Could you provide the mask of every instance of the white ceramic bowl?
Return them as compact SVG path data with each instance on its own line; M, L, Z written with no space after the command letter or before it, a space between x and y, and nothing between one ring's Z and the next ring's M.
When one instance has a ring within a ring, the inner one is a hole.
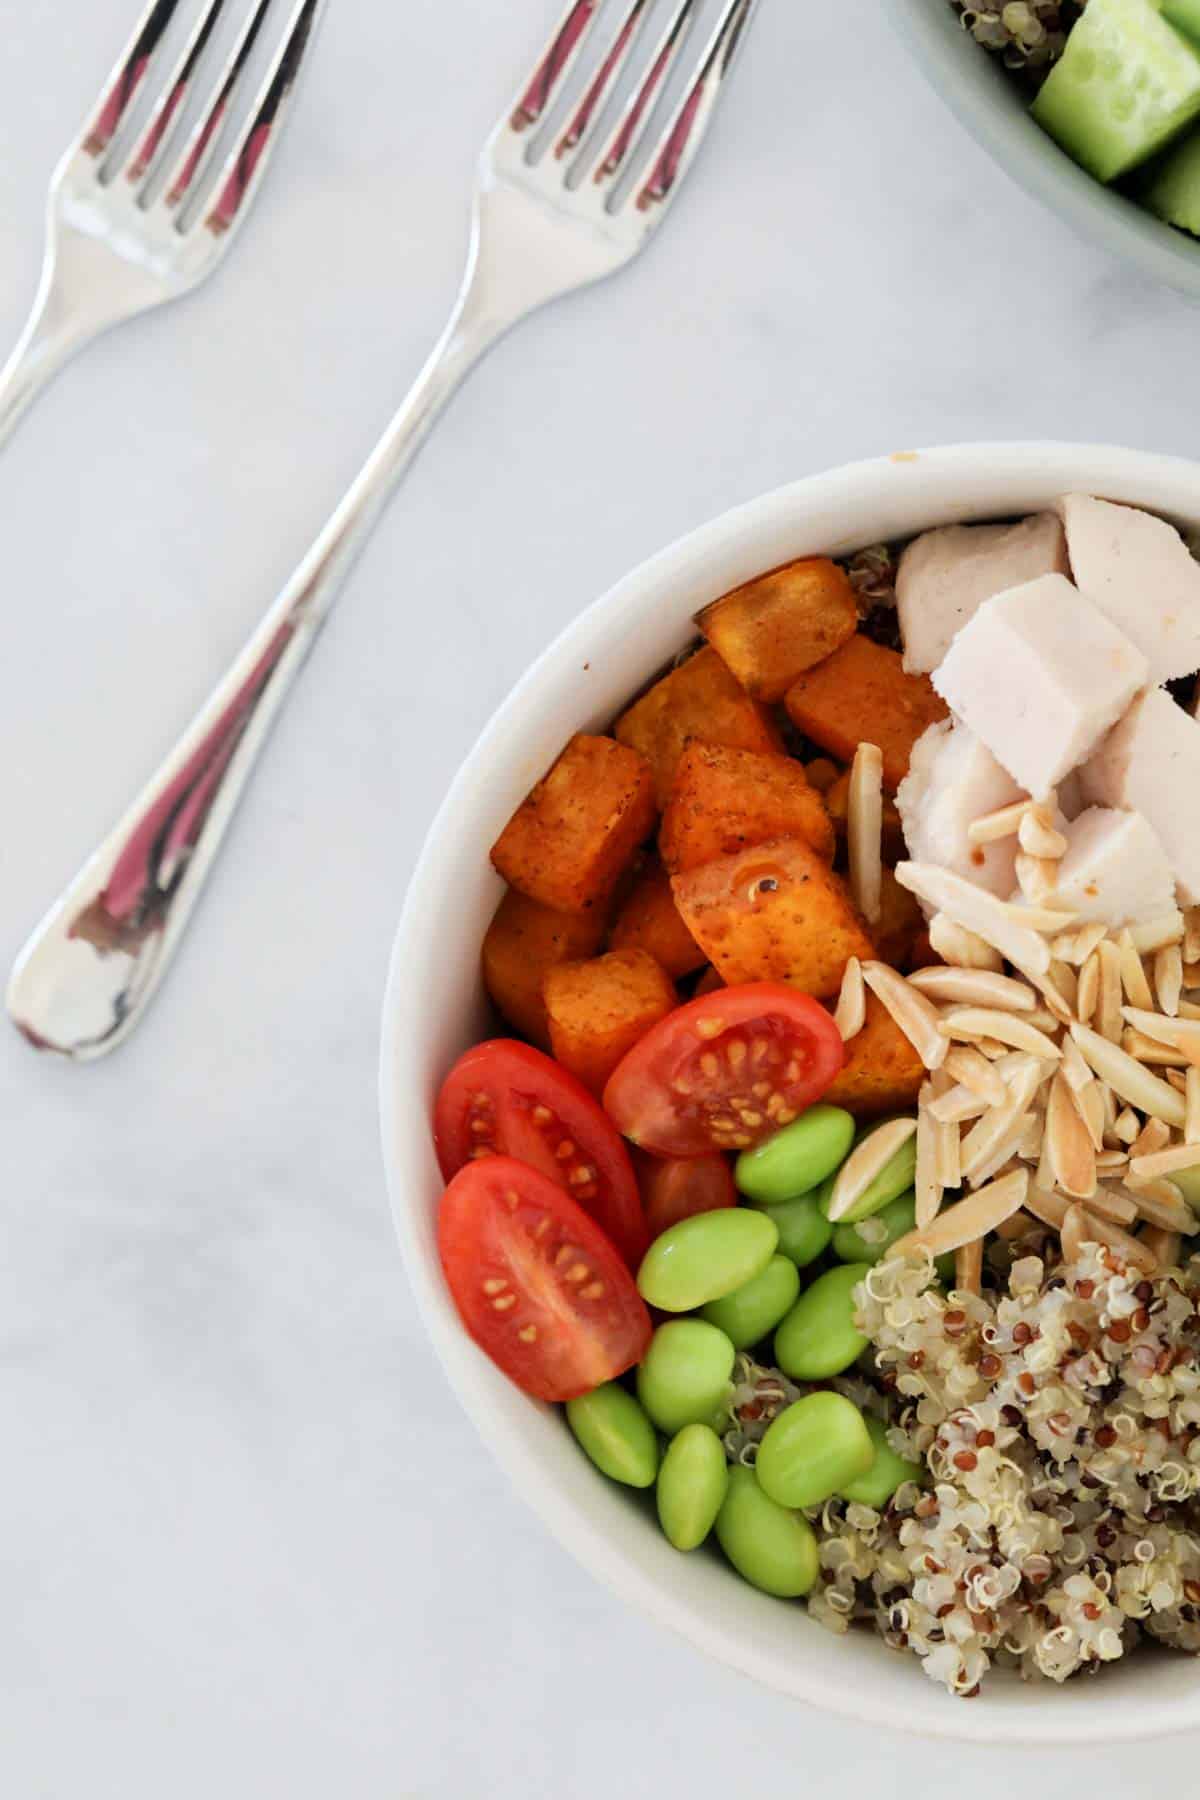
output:
M916 1660L893 1653L867 1634L833 1637L796 1607L761 1595L741 1582L713 1551L682 1557L668 1546L643 1499L603 1479L580 1453L557 1411L531 1402L507 1382L464 1333L443 1282L433 1227L440 1185L428 1120L437 1085L454 1058L480 1036L487 1020L478 969L480 942L501 890L486 853L513 809L575 730L604 729L628 697L690 638L697 609L747 577L799 555L845 551L941 523L1009 516L1043 508L1064 491L1081 490L1144 505L1189 523L1200 519L1200 465L1131 451L1046 444L953 447L858 464L796 483L734 510L651 558L577 619L533 666L489 724L454 784L429 836L411 884L394 948L385 1004L381 1073L383 1140L395 1224L419 1307L456 1392L486 1442L521 1493L580 1562L619 1594L714 1657L788 1695L867 1721L933 1734L1018 1742L1069 1743L1155 1736L1200 1724L1200 1670L1189 1657L1149 1655L1062 1690L995 1675L970 1705L953 1699L926 1678Z
M1200 243L1162 222L1122 194L1107 188L1079 168L1029 116L1027 95L991 55L964 30L947 0L885 0L897 29L933 87L976 140L993 155L1014 180L1053 209L1081 235L1138 267L1143 273L1200 299Z

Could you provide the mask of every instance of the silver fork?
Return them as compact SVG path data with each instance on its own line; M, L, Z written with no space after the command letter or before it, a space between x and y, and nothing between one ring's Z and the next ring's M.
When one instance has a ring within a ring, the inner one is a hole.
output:
M509 327L547 301L616 271L637 255L662 223L710 125L734 56L760 0L724 0L712 33L649 155L638 157L658 100L681 53L700 0L674 0L664 28L643 58L629 98L611 132L600 137L598 123L642 36L653 0L626 0L618 27L562 131L534 158L529 146L552 108L606 0L574 0L520 93L485 145L478 171L468 267L450 320L410 393L342 502L223 680L152 779L39 926L19 956L6 996L11 1016L32 1045L84 1060L107 1053L134 1029L168 967L263 743L356 556L430 427L466 373Z
M224 124L242 89L246 69L272 0L255 0L195 127L181 144L181 122L227 0L207 0L129 153L114 169L114 143L148 81L181 0L150 0L129 44L78 137L67 150L52 177L48 207L47 246L40 285L30 320L0 376L0 443L36 395L72 355L104 330L193 289L221 262L245 220L283 126L298 73L325 0L297 0L248 117L211 182ZM174 145L179 155L160 187L157 180Z

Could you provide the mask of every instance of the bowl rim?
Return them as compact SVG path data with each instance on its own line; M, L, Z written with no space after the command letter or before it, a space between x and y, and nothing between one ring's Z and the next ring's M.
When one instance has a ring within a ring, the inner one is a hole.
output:
M1034 121L1013 85L1016 106L999 101L995 87L1002 74L985 49L974 44L956 19L947 0L883 0L895 30L934 91L968 133L1021 189L1058 213L1080 237L1133 263L1144 273L1192 299L1200 299L1200 245L1079 167ZM979 59L977 72L964 57Z
M771 1652L729 1637L718 1618L686 1602L687 1582L668 1586L643 1573L617 1542L545 1481L539 1456L491 1414L480 1377L481 1355L461 1327L435 1263L420 1243L411 1192L426 1179L417 1164L429 1155L429 1104L417 1051L422 1014L407 971L414 966L409 944L427 907L443 896L447 848L455 842L460 798L494 770L497 751L510 756L529 720L529 697L579 668L579 657L603 622L626 629L685 564L714 556L722 544L766 529L779 515L831 503L862 507L863 542L870 541L870 509L905 470L932 492L969 484L996 491L995 516L1004 516L1004 494L1032 481L1049 492L1095 491L1156 507L1165 513L1200 518L1200 463L1147 451L1060 442L961 443L850 463L782 485L685 533L630 571L566 625L511 689L469 751L430 826L410 879L391 953L384 994L379 1069L379 1101L383 1156L394 1226L418 1311L458 1400L517 1491L577 1562L639 1611L722 1663L786 1695L849 1719L932 1737L1023 1746L1099 1745L1174 1734L1200 1726L1200 1680L1195 1699L1151 1696L1124 1708L1110 1691L1102 1718L1094 1706L1062 1703L1063 1690L1023 1689L1015 1682L1003 1705L962 1707L930 1682L930 1705L901 1703L866 1687L853 1693L832 1668L785 1676Z

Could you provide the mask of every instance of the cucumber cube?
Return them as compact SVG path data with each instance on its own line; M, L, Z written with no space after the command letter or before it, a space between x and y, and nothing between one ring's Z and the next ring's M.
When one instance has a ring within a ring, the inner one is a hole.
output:
M1200 133L1193 133L1166 154L1160 163L1149 172L1146 185L1140 194L1141 202L1159 217L1168 223L1200 237Z
M1112 182L1165 146L1200 114L1200 52L1162 17L1152 0L1091 0L1070 34L1063 55L1053 67L1033 106L1033 117L1082 166L1103 182Z
M1200 0L1163 0L1161 8L1162 16L1194 42L1200 44Z

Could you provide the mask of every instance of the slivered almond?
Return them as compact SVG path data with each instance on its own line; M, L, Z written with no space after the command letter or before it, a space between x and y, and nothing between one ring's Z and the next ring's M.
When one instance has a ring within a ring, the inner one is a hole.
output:
M1043 1223L1060 1231L1069 1203L1065 1197L1036 1183L1031 1186L1025 1202L1025 1208ZM1136 1208L1129 1202L1113 1195L1103 1188L1098 1187L1096 1193L1088 1202L1089 1209L1098 1217L1105 1217L1115 1224L1131 1224L1137 1217Z
M994 1103L976 1090L969 1089L963 1084L957 1084L930 1104L930 1115L936 1123L958 1123L981 1117Z
M956 1082L985 1098L989 1104L1003 1104L1007 1093L1003 1073L976 1049L968 1045L952 1047L946 1056L943 1068Z
M1122 1143L1131 1145L1135 1142L1140 1130L1138 1118L1134 1111L1127 1107L1119 1113L1111 1129Z
M1172 1268L1178 1266L1182 1244L1180 1234L1152 1225L1145 1225L1138 1233L1139 1239L1156 1258L1160 1268Z
M1071 1026L1071 1033L1088 1063L1101 1078L1109 1083L1116 1095L1139 1110L1174 1126L1183 1127L1186 1109L1182 1097L1167 1083L1150 1074L1146 1068L1108 1039L1080 1023Z
M1122 1004L1123 994L1120 949L1112 940L1105 940L1098 946L1099 968L1099 991L1095 1022L1095 1029L1110 1042L1119 1043L1122 1029Z
M1099 948L1096 948L1088 955L1081 968L1077 987L1076 1012L1079 1019L1086 1025L1092 1022L1098 1003L1099 994L1100 966Z
M1115 1172L1123 1171L1128 1167L1129 1157L1127 1150L1110 1149L1106 1148L1098 1152L1096 1158L1097 1173L1101 1175L1109 1175Z
M1052 959L1042 992L1047 996L1051 993L1056 993L1063 1003L1069 1014L1074 1015L1077 1000L1078 986L1078 974L1070 964L1058 959ZM1062 1019L1062 1013L1058 1012L1057 1016Z
M908 976L909 983L934 1001L989 1006L1012 1011L1029 1011L1035 1009L1037 997L1032 987L1026 982L989 971L935 966L915 971Z
M862 965L863 978L887 1010L900 1030L908 1039L928 1070L938 1068L944 1061L949 1046L940 1032L937 1012L929 1001L892 968L882 962L870 961Z
M1003 965L1003 959L998 951L975 933L953 922L944 913L936 912L930 921L928 931L931 947L948 964L966 968L1000 971Z
M1013 922L1041 934L1055 934L1075 923L1078 915L1067 910L1055 907L1040 907L1016 900L1000 903Z
M891 1255L911 1255L926 1252L934 1258L983 1237L1024 1205L1030 1186L1028 1171L1019 1168L942 1211L928 1226L908 1234L894 1245Z
M1183 1199L1179 1189L1166 1176L1145 1177L1135 1174L1131 1168L1123 1179L1123 1190L1140 1215L1150 1223L1171 1230L1179 1230L1187 1237L1197 1230L1197 1221L1192 1210Z
M868 924L877 924L881 916L882 886L882 756L879 748L870 742L859 742L851 768L847 805L847 843L851 892Z
M1140 1268L1147 1274L1156 1273L1157 1265L1155 1257L1145 1244L1132 1236L1120 1226L1103 1217L1093 1206L1089 1211L1089 1237L1120 1255L1127 1264Z
M1061 1075L1056 1074L1051 1084L1046 1116L1045 1140L1049 1147L1050 1163L1056 1186L1065 1193L1077 1198L1089 1198L1096 1189L1095 1149L1088 1129L1074 1103L1073 1092Z
M861 963L857 957L852 956L847 960L834 1017L840 1035L844 1041L849 1041L861 1031L865 1023L865 991Z
M1000 1222L995 1229L995 1235L1003 1241L1013 1241L1027 1234L1033 1227L1035 1222L1031 1215L1023 1210L1019 1210L1008 1218Z
M1014 868L1019 888L1024 898L1035 907L1051 900L1058 881L1059 865L1057 861L1043 859L1020 852L1015 858ZM1049 926L1049 930L1056 930L1057 926Z
M1188 1058L1180 1051L1129 1026L1122 1032L1121 1047L1140 1062L1161 1067L1170 1072L1187 1066Z
M1190 962L1185 961L1183 968L1185 990L1195 990L1200 987L1200 963Z
M1105 1129L1105 1107L1100 1083L1093 1079L1082 1088L1076 1090L1063 1075L1062 1079L1070 1092L1073 1104L1087 1131L1094 1151L1098 1154L1104 1151L1103 1141Z
M1168 1017L1162 1014L1129 1006L1124 1009L1124 1016L1134 1028L1153 1040L1169 1045L1185 1056L1189 1063L1200 1066L1200 1021Z
M1044 1118L1038 1111L1032 1110L1025 1119L1017 1141L1016 1154L1023 1161L1036 1163L1040 1155L1044 1131Z
M1185 1098L1185 1122L1184 1126L1185 1140L1189 1143L1196 1144L1200 1143L1200 1069L1190 1065L1186 1073Z
M942 1190L958 1188L962 1184L960 1142L960 1136L957 1124L935 1121L935 1156L938 1185Z
M1183 960L1188 963L1200 962L1200 906L1189 906L1183 914L1182 953Z
M1067 1208L1060 1230L1060 1239L1064 1260L1070 1265L1080 1260L1085 1242L1096 1241L1088 1228L1091 1222L1088 1214L1078 1202Z
M1182 988L1183 972L1182 958L1178 945L1170 945L1159 949L1154 955L1154 987L1158 1010L1169 1017L1178 1016Z
M932 865L905 861L898 864L895 871L897 881L924 902L977 935L1019 967L1044 974L1050 960L1048 945L1031 922L1014 916L1020 911L949 871ZM1051 929L1061 929L1074 922L1071 915L1063 914Z
M1050 949L1054 959L1078 966L1083 964L1106 934L1106 927L1102 922L1094 921L1080 926L1074 931L1060 935L1051 942Z
M932 1086L926 1084L922 1087L919 1100L916 1137L915 1204L915 1220L918 1227L928 1223L936 1214L940 1205L942 1192L937 1173L936 1121L930 1110L933 1100Z
M1102 1081L1098 1082L1104 1110L1104 1126L1106 1134L1111 1130L1116 1121L1118 1110L1114 1093L1109 1083Z
M1140 956L1135 947L1130 933L1127 927L1121 932L1118 944L1123 989L1130 1003L1135 1007L1153 1008L1153 995Z
M1062 1042L1062 1070L1065 1078L1074 1090L1078 1092L1085 1088L1094 1078L1091 1070L1082 1056L1074 1039L1067 1035Z
M1040 1081L1040 1069L1036 1059L1030 1058L1023 1069L1014 1072L1004 1104L991 1107L961 1141L961 1173L970 1180L1011 1140L1013 1147ZM1004 1148L1002 1161L1012 1154L1012 1148Z
M1176 1144L1159 1149L1138 1153L1131 1154L1128 1185L1133 1189L1144 1179L1153 1179L1196 1167L1200 1162L1200 1150L1193 1144Z
M1028 800L1013 803L976 818L967 827L967 841L976 846L998 841L1018 833L1021 823L1033 802Z
M1194 1020L1200 1020L1200 1007L1194 1003L1181 999L1177 1011L1177 1016L1183 1019Z
M944 1037L970 1041L989 1037L1035 1056L1057 1061L1061 1054L1057 1045L1043 1032L1018 1015L981 1007L953 1007L943 1014L937 1027Z
M1185 1067L1168 1065L1163 1068L1164 1078L1179 1092L1184 1094L1186 1102L1187 1085L1186 1078L1187 1070L1191 1065Z
M977 1238L967 1244L962 1245L955 1251L955 1267L954 1286L956 1290L977 1295L981 1294L984 1244L982 1238Z
M839 1171L834 1183L826 1215L829 1220L836 1223L849 1213L879 1173L916 1131L917 1121L913 1118L900 1118L888 1122L872 1130L851 1153Z
M1019 822L1017 836L1022 851L1035 858L1056 862L1063 857L1068 847L1068 840L1054 827L1050 810L1045 804L1035 802L1028 807Z
M1154 1153L1168 1145L1171 1139L1170 1129L1159 1119L1152 1118L1147 1120L1130 1147L1130 1157L1137 1157Z
M1184 915L1176 908L1166 913L1134 924L1129 928L1134 945L1140 954L1148 954L1168 944L1180 942L1184 935Z
M1021 1020L1048 1034L1057 1034L1061 1026L1072 1022L1073 1014L1055 995L1053 998L1055 1006L1060 1010L1051 1010L1050 1006L1038 1006L1032 1011L1019 1014Z

